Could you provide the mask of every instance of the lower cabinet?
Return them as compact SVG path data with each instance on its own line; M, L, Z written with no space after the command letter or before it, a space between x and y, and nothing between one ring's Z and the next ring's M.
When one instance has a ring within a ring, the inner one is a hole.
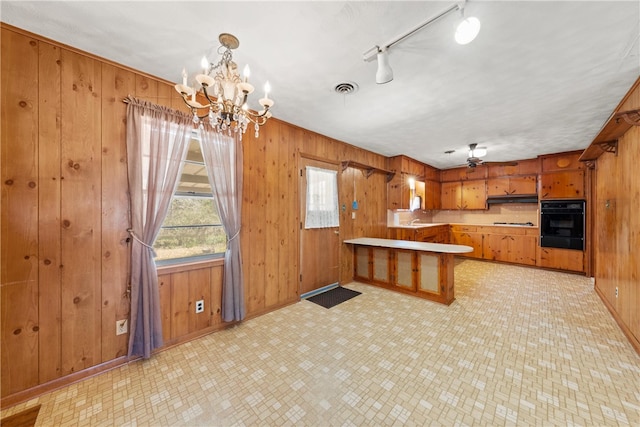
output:
M451 243L455 244L471 246L474 250L470 253L461 254L461 256L527 265L536 265L537 260L538 228L486 226L473 226L453 225L451 229Z
M453 254L440 253L361 246L355 246L354 254L354 279L360 281L372 284L446 304L450 304L454 300L453 277Z
M498 234L488 234L484 236L483 247L483 255L484 259L493 260L526 265L536 265L536 258L537 236Z
M565 249L540 247L537 266L579 272L584 272L584 251Z
M481 259L483 258L483 234L477 231L477 226L451 226L451 238L450 240L452 244L464 245L472 247L473 251L469 253L461 254L463 256Z

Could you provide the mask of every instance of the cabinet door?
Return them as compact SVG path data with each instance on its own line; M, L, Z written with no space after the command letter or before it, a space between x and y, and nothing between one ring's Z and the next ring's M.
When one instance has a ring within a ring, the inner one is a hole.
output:
M584 271L584 255L582 251L566 249L539 247L538 266L558 269L571 271L582 272Z
M397 250L394 251L395 261L395 280L393 281L394 285L408 290L415 291L416 289L414 275L415 268L414 263L414 251L407 251Z
M502 178L491 178L488 180L487 191L487 196L504 196L510 194L510 180L507 176Z
M509 259L510 262L527 265L536 265L536 259L538 236L528 236L514 235L510 236L509 251L510 254Z
M390 267L389 250L382 248L372 248L372 260L373 264L372 271L372 277L373 281L384 283L389 283L390 279Z
M461 182L443 182L441 185L441 209L448 210L453 210L460 209L462 185Z
M417 267L418 265L419 286L419 290L439 294L440 292L439 285L440 281L439 258L437 255L421 253L417 253L418 260Z
M509 180L509 194L514 195L528 195L537 193L537 175L528 175L526 176L521 176L511 177Z
M510 236L499 234L485 234L483 241L483 258L485 259L499 261L509 261L509 250Z
M541 182L540 199L571 198L584 198L584 171L580 170L569 171L546 173L541 175Z
M369 280L371 276L370 261L370 248L362 246L356 246L355 249L356 256L355 257L355 266L354 270L356 279L361 278L359 279Z
M474 180L472 181L467 181L462 184L462 192L461 205L463 209L473 210L486 209L486 180Z
M425 181L425 193L423 201L424 203L424 209L429 210L434 210L441 209L441 186L440 182L434 181Z
M451 244L464 245L469 246L473 248L473 251L470 253L459 254L463 256L475 258L482 258L483 250L483 235L480 233L458 232L451 232Z

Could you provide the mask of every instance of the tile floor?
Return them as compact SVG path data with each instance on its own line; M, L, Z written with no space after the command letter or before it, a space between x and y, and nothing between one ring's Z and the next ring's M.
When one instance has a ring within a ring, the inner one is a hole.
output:
M529 268L466 260L455 266L457 300L449 307L355 282L346 286L363 294L328 310L307 300L166 351L145 362L136 362L2 411L3 417L41 402L37 426L106 425L133 426L164 425L208 426L303 425L315 426L428 425L629 425L640 426L640 360L585 277Z

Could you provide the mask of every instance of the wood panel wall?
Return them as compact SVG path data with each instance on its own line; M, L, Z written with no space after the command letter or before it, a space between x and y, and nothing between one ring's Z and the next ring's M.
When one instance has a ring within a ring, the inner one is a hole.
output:
M126 105L121 101L128 95L186 111L172 84L2 23L1 82L2 123L1 150L1 270L0 279L1 393L3 405L18 402L70 378L125 361L129 334L115 335L116 321L129 318L129 251L128 240L129 212L126 169L125 123ZM302 153L334 161L351 160L384 169L384 157L274 119L261 129L257 140L250 131L244 137L244 187L241 237L247 316L256 316L298 300L299 157ZM200 268L160 270L160 286L164 338L170 344L224 326L219 318L222 266L205 265ZM386 180L381 173L367 178L360 170L348 168L340 174L341 238L386 235ZM340 281L350 282L353 268L350 247L340 245ZM194 316L192 303L205 298L205 316ZM351 219L351 204L355 198L359 206L355 219Z
M638 253L640 246L640 216L637 211L640 204L640 174L637 169L640 162L640 127L634 126L618 140L618 154L604 153L596 160L595 195L595 283L597 291L631 341L640 354L640 265ZM619 107L617 111L626 111L640 108L640 86L636 85Z

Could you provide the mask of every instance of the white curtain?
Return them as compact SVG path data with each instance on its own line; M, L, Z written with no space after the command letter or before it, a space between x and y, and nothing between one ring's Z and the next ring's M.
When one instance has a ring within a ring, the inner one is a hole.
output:
M227 322L241 320L245 317L244 286L240 241L243 176L243 155L240 132L228 134L216 131L209 126L202 126L200 130L202 151L210 183L218 208L221 220L228 238L228 243L225 255L222 297L222 319Z
M307 166L306 169L306 179L307 183L306 194L306 202L305 229L316 228L339 227L339 212L337 182L337 171Z
M163 345L159 294L153 246L167 213L171 199L178 184L183 162L189 147L189 137L193 125L191 116L158 105L128 97L126 132L127 156L131 216L131 227L128 231L133 236L131 255L131 326L128 356L139 355L149 359L153 350Z

